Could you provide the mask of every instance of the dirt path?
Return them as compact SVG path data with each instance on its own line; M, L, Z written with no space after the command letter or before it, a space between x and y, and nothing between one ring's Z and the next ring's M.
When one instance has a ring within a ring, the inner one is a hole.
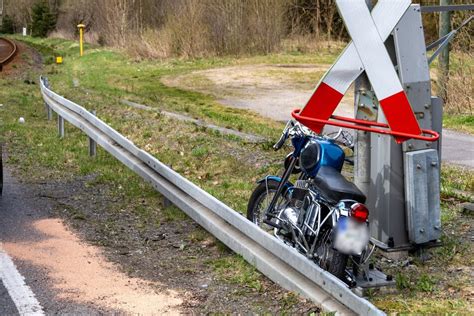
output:
M40 198L13 179L7 169L5 180L4 194L0 201L0 238L3 248L18 266L20 273L26 277L26 283L32 288L46 314L67 313L103 313L116 312L130 314L179 313L182 302L177 292L171 290L165 291L158 291L161 285L125 275L116 265L108 262L100 249L82 242L76 233L66 226L61 219L48 217L50 202Z
M314 88L330 65L245 65L198 71L175 77L166 77L162 79L163 83L169 86L196 91L212 95L221 103L229 106L251 110L271 119L281 121L286 121L291 118L291 110L303 107L310 97ZM446 130L442 140L442 159L450 163L466 166L474 169L474 136ZM351 87L334 114L352 117L354 116L353 100L354 96Z
M311 95L313 90L330 65L318 65L304 64L302 65L250 65L229 67L198 71L176 77L166 77L162 79L163 83L169 86L196 91L212 95L223 104L234 107L252 110L263 116L280 121L286 121L291 118L291 110L303 107ZM337 108L336 114L353 116L353 93L348 93L344 98L341 105Z

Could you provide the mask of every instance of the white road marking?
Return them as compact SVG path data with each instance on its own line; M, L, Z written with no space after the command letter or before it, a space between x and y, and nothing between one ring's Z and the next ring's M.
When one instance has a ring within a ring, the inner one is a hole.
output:
M0 242L0 278L2 281L17 309L20 315L31 316L37 316L44 315L42 308L31 289L25 283L24 277L19 273L15 265L7 253L3 249L3 248Z

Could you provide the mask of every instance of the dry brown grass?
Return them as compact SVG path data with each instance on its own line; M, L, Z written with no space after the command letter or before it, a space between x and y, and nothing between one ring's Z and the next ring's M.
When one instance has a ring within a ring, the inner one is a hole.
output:
M449 114L457 114L474 115L474 109L473 104L474 100L473 79L474 78L473 65L474 58L473 54L458 51L456 54L456 64L451 69L449 73L449 80L447 86L447 101L445 107L445 111Z
M141 35L137 36L129 36L126 51L129 55L139 59L143 58L152 59L162 59L170 57L172 54L172 50L170 44L170 36L171 36L167 30L146 29Z
M284 1L278 0L203 0L199 1L191 0L181 0L169 5L167 9L166 20L160 28L150 28L128 37L126 48L129 53L136 56L148 58L179 56L189 58L195 58L224 55L265 54L279 50L281 41L284 35L284 23L283 19L285 11Z
M339 50L346 46L347 42L331 40L329 41L323 36L318 37L314 35L293 35L282 40L281 46L283 51L290 52L297 52L305 54L309 54L318 53L322 50L333 50L331 49Z
M474 79L474 43L473 39L474 31L474 26L471 22L471 24L463 28L456 36L451 45L449 79L446 88L446 92L447 98L445 106L445 112L451 114L474 115L474 87L473 83ZM458 15L453 16L452 22L455 27L461 24L468 14Z

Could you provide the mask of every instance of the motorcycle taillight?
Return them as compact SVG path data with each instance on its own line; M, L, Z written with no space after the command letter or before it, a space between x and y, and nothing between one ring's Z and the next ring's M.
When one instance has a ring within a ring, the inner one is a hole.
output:
M369 212L368 208L363 204L361 203L356 203L351 206L351 210L350 215L355 219L360 222L365 222L368 220Z

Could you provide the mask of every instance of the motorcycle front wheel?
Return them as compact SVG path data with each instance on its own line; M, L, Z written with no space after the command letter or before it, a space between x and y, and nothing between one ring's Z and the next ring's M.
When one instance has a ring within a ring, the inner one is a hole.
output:
M248 219L266 231L270 231L274 228L264 223L264 220L266 215L265 213L277 191L279 184L277 181L269 179L270 180L263 181L257 186L250 197L247 209L247 219ZM288 201L288 190L284 189L280 195L274 208L271 212L276 215L276 212L282 205Z

